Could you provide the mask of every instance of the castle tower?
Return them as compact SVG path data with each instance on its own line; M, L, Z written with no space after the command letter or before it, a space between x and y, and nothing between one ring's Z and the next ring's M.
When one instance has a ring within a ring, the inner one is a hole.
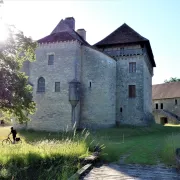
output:
M119 124L142 125L146 125L153 121L152 112L152 83L153 69L156 65L155 64L154 59L149 40L143 37L131 28L126 24L125 23L105 38L96 44L94 45L102 51L106 53L115 58L117 62L116 65L116 123Z

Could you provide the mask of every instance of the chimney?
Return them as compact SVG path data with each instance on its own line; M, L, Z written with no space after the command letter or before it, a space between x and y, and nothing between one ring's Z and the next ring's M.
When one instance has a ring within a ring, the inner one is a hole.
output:
M74 30L75 28L75 19L72 17L69 17L65 18L64 22L72 29Z
M85 41L86 39L86 31L83 29L78 29L77 32Z

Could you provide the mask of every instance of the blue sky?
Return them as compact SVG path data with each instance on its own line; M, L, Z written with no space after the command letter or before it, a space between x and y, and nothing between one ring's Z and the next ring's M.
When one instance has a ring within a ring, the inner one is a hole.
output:
M157 66L154 70L153 84L163 83L164 80L172 77L176 77L180 78L180 59L178 53L180 50L179 41L180 43L180 0L81 0L77 1L77 0L72 1L68 0L64 1L60 0L30 0L32 1L24 0L4 0L4 7L0 11L2 17L3 15L3 21L7 23L13 24L19 29L23 31L26 35L31 36L34 40L38 39L49 34L60 20L72 16L76 19L76 29L83 28L87 31L87 41L91 44L98 42L125 22L140 34L150 40L155 59Z

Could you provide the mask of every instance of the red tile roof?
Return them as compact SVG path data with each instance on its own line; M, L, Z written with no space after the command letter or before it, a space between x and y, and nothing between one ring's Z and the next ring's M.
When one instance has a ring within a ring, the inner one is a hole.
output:
M145 45L147 48L148 53L153 67L155 67L156 66L153 55L149 40L145 38L139 34L134 30L126 24L124 23L123 25L118 28L117 29L102 40L95 44L94 46L101 48L102 47L122 44L126 44L139 43Z
M152 88L152 98L153 100L158 99L162 99L175 98L180 97L180 82L170 82L172 83L168 83L153 85Z

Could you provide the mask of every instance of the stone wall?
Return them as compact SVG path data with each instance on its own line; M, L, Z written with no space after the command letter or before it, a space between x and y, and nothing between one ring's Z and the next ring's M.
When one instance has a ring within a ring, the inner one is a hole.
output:
M137 56L123 57L119 57L117 60L117 103L117 107L116 111L117 115L117 119L116 119L118 124L143 125L145 124L143 114L144 108L143 110L144 105L143 98L143 73L144 63L143 63L141 55ZM136 85L136 97L134 98L129 98L128 89L129 84L130 85ZM129 62L136 62L136 72L132 73L129 73ZM121 113L120 108L122 108L122 112Z
M153 112L153 115L156 123L159 124L164 124L161 122L161 118L163 118L167 116L160 114L156 112ZM167 117L167 121L167 123L172 124L180 124L180 122L174 118Z
M157 109L156 108L156 104L158 104L158 108L160 111L161 107L161 104L163 104L163 109L180 117L180 98L173 98L171 99L165 99L157 100L153 100L153 110ZM159 120L163 117L167 117L165 115L159 114L155 112L154 111L154 116L156 123L161 123L160 121L162 120ZM180 121L178 121L174 119L172 119L168 117L168 123L177 124L179 124L180 122ZM177 105L176 103L175 101L177 101Z
M88 47L82 46L82 72L81 76L82 88L81 111L81 127L87 127L92 128L115 126L116 106L116 61L110 57L94 49Z
M161 103L163 104L163 108L164 110L168 110L168 111L173 113L179 116L180 116L180 98L174 98L170 99L165 99L157 100L153 100L153 109L156 109L156 104L158 104L158 109L161 109ZM177 100L177 105L175 104L175 100Z
M144 104L144 119L149 125L149 123L153 123L155 122L154 119L152 112L152 81L153 69L150 63L150 60L147 54L145 52L143 57L142 55L142 60L144 63L143 71L144 83L143 82L144 86L144 100L143 98Z
M69 82L75 78L75 59L77 66L77 78L79 81L80 77L80 45L76 42L63 42L61 43L49 44L41 45L37 48L36 53L36 61L31 64L30 72L30 76L29 80L33 85L33 98L37 104L37 110L35 114L31 117L31 121L28 125L28 128L38 130L57 131L66 129L67 127L72 128L71 115L71 106L69 102L69 86L68 82ZM45 92L41 93L37 92L37 82L39 77L45 77ZM52 65L48 65L48 54L52 53L55 55L54 64ZM60 92L55 92L55 82L60 82ZM78 122L79 116L79 105L76 109L76 119Z
M35 115L31 116L32 121L28 123L28 128L37 130L58 131L66 129L67 127L72 128L73 125L71 119L72 110L69 101L69 85L68 83L76 77L81 83L81 98L80 102L75 109L77 127L84 128L84 127L93 128L114 126L116 122L121 124L140 125L147 125L152 119L152 80L153 68L150 66L149 59L143 51L137 51L143 53L129 56L122 56L116 57L117 61L93 48L81 45L77 41L69 42L49 44L39 45L36 51L36 61L28 64L23 68L29 75L29 80L32 85L33 83L33 97L37 105L37 110ZM45 79L46 88L45 93L37 93L37 82L39 77L44 77ZM136 85L136 98L129 98L128 89L128 85ZM129 62L136 62L136 73L129 73ZM53 65L48 65L48 54L52 53L55 55L55 60ZM55 82L60 82L60 92L55 92ZM140 46L136 45L134 46L124 47L124 49L132 49L136 51L136 48L140 49ZM121 48L115 48L121 50Z
M108 47L101 49L110 55L113 56L117 59L117 80L116 78L117 83L116 92L117 90L116 96L117 94L116 101L116 118L117 124L143 125L146 125L153 121L152 110L152 80L153 68L147 55L145 50L140 45L136 44L137 45L130 45L115 47ZM129 98L129 85L136 85L136 98ZM136 62L136 72L130 73L129 70L129 62Z

